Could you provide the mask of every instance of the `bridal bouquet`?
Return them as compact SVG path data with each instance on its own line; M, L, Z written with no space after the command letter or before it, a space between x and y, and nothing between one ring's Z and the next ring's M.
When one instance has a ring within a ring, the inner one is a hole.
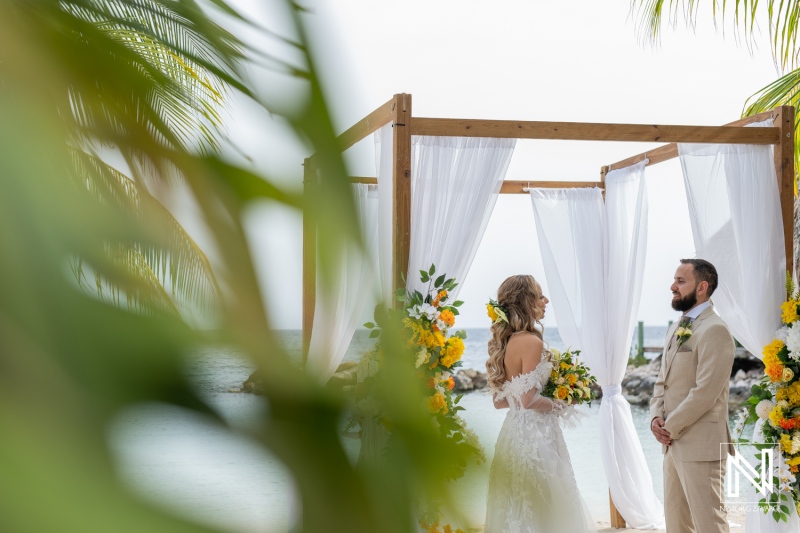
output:
M542 394L547 397L565 401L570 405L575 405L583 403L590 403L596 397L591 388L596 384L596 379L591 374L589 368L577 361L577 357L580 353L579 349L573 352L568 349L562 353L557 350L551 350L554 361L554 366L547 384Z
M772 341L763 348L764 375L759 384L753 385L746 406L737 418L733 432L740 444L754 444L757 449L771 448L777 452L774 461L777 468L772 477L773 485L776 490L768 498L762 498L759 503L765 513L771 511L774 521L787 521L790 512L800 512L800 413L800 297L795 284L787 273L787 292L791 297L781 305L783 327L776 332ZM760 442L750 442L741 437L745 425L753 422L762 419Z

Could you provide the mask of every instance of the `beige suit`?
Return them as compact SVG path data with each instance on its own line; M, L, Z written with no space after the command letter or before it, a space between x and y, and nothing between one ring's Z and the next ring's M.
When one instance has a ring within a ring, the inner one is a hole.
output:
M729 531L725 512L722 508L722 479L724 475L726 456L734 453L728 424L728 407L729 381L735 353L735 344L727 326L710 306L694 320L691 327L692 335L679 345L675 335L678 323L669 328L665 345L665 352L650 407L651 420L657 417L666 419L664 429L670 433L673 444L661 447L664 454L664 489L667 532L672 533Z

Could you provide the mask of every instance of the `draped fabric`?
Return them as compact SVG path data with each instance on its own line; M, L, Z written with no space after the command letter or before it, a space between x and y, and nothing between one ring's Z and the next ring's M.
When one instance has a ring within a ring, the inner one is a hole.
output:
M677 144L683 172L697 258L704 258L716 266L720 284L712 296L715 308L730 329L734 337L752 354L761 359L763 346L770 342L781 325L780 306L785 297L785 253L780 200L772 146L751 145ZM790 512L789 522L776 523L770 514L748 509L746 516L746 532L751 533L776 533L800 530L800 521L795 513ZM754 432L754 442L764 442L758 423ZM748 125L754 127L772 127L774 122L768 121ZM746 489L752 497L747 501L757 501L755 490L748 484Z
M734 337L751 353L761 359L763 346L771 341L776 330L781 327L780 304L784 301L786 265L779 193L772 145L700 144L677 144L683 171L693 235L697 257L708 260L716 267L719 277L719 285L712 297L715 308L729 327ZM752 126L773 126L772 121L766 121Z
M444 273L462 283L476 253L501 187L516 143L516 139L502 139L458 137L412 136L411 219L410 252L407 279L407 288L425 293L427 287L419 281L419 270L428 269L434 263L439 275ZM454 301L460 289L460 284L451 294L450 300Z
M646 247L647 199L644 178L645 161L636 165L609 173L606 178L606 200L604 205L601 189L533 189L530 193L547 282L560 334L566 344L581 351L581 358L591 368L604 392L600 408L600 453L614 504L631 527L643 529L664 528L664 509L653 490L652 480L633 422L629 404L621 394L621 384L629 356L632 335L640 298Z
M315 311L307 364L308 371L318 376L322 381L326 381L335 371L345 354L360 320L365 304L370 301L375 273L374 258L376 254L378 235L378 185L352 184L355 198L361 232L365 246L364 251L354 243L349 244L339 265L337 282L330 287L323 285L318 272Z
M381 294L384 302L393 302L392 288L393 264L393 178L393 127L390 123L385 125L374 134L376 175L378 183L378 248L378 265Z

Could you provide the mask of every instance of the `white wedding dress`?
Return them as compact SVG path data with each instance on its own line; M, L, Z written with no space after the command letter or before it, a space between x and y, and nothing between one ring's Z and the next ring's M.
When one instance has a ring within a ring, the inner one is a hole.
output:
M494 390L496 402L506 398L509 410L498 437L489 478L485 533L576 533L596 530L579 493L559 421L576 415L575 407L568 407L542 396L540 392L546 384L553 367L552 358L546 351L545 357L533 371L519 375L504 383L500 390Z

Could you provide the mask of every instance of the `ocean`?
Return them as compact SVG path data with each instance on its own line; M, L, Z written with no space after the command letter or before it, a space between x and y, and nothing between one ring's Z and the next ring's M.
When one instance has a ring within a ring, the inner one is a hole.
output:
M202 418L178 408L159 404L143 404L122 414L109 429L108 440L119 476L130 488L144 499L173 513L235 533L257 533L288 530L293 504L290 476L279 461L268 452L243 437L234 437ZM245 425L266 413L265 399L249 394L228 392L240 386L253 369L248 360L225 349L211 347L197 352L187 370L199 392L225 420L234 426ZM479 391L465 395L460 404L467 409L461 413L486 449L487 464L472 468L453 486L458 500L463 506L469 526L482 525L485 509L486 473L506 411L494 409L488 393ZM582 496L595 519L609 520L608 490L597 444L599 405L579 407L588 415L580 427L564 432ZM649 413L645 408L632 406L632 417L651 473L655 493L662 499L661 450L649 430ZM488 330L469 329L463 361L466 368L484 369ZM356 360L372 343L363 332L358 332L347 354L345 360ZM645 327L645 346L663 345L665 327ZM281 336L294 357L299 357L300 335L299 331L283 331ZM343 438L343 446L354 461L358 457L359 441ZM565 349L554 328L546 331L546 339L554 348Z

